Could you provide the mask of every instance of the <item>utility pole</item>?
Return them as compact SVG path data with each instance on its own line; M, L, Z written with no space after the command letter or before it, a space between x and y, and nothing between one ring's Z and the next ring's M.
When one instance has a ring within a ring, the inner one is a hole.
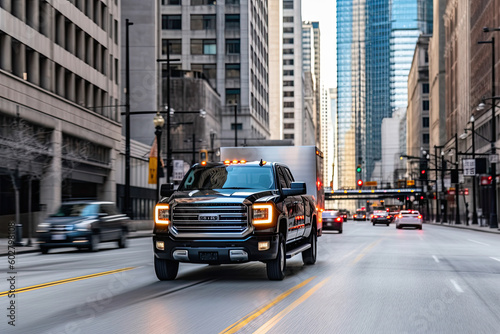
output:
M129 26L134 24L127 19L126 20L126 26L125 24L126 32L126 68L125 72L126 77L125 100L125 105L126 109L125 116L125 134L126 138L125 147L125 177L124 202L125 213L128 217L132 218L130 191L130 125L130 72L129 39Z

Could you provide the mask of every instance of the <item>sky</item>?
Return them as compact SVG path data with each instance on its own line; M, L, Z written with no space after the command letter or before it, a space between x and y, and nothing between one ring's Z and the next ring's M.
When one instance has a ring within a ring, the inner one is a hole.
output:
M332 88L336 87L336 16L335 12L336 8L336 0L302 0L302 21L318 21L320 29L321 67L321 81L325 88Z

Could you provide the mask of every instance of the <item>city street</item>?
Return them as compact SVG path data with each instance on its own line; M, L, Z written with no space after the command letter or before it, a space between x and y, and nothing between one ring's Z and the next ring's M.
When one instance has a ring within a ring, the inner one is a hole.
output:
M47 255L35 253L17 255L15 259L15 297L9 299L9 264L6 256L0 257L1 268L0 305L2 310L0 333L282 333L500 333L500 235L426 224L421 231L412 229L397 230L393 224L372 226L370 222L348 222L344 224L343 234L326 231L318 241L318 259L315 265L304 267L300 254L287 262L287 275L283 281L268 281L264 263L213 266L181 263L176 281L159 282L154 274L151 238L130 239L128 248L118 249L115 243L101 244L97 253L79 252L70 248L53 250ZM15 299L15 327L9 325L9 307Z

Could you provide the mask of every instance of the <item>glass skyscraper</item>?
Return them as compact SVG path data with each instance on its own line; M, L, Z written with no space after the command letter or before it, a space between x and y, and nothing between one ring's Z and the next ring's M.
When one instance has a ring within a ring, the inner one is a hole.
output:
M376 161L381 160L381 126L383 118L390 117L395 107L406 108L407 102L407 80L416 42L420 33L432 33L432 0L337 0L337 76L338 98L337 110L338 122L338 172L339 188L354 188L356 180L360 178L364 180L377 179L381 175L372 175ZM362 174L356 174L356 167L359 163L362 167Z

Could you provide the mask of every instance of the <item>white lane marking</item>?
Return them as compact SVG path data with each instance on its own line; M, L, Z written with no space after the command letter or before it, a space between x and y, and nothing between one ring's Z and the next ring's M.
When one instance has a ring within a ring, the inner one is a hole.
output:
M475 243L487 246L491 246L488 244L484 243L470 239L466 239L468 240Z
M490 257L492 259L500 262L500 258Z
M438 258L434 255L432 256L434 260L438 263L440 262Z
M459 293L463 293L464 292L461 287L457 284L455 280L452 279L450 280L452 284L453 284L455 288Z

